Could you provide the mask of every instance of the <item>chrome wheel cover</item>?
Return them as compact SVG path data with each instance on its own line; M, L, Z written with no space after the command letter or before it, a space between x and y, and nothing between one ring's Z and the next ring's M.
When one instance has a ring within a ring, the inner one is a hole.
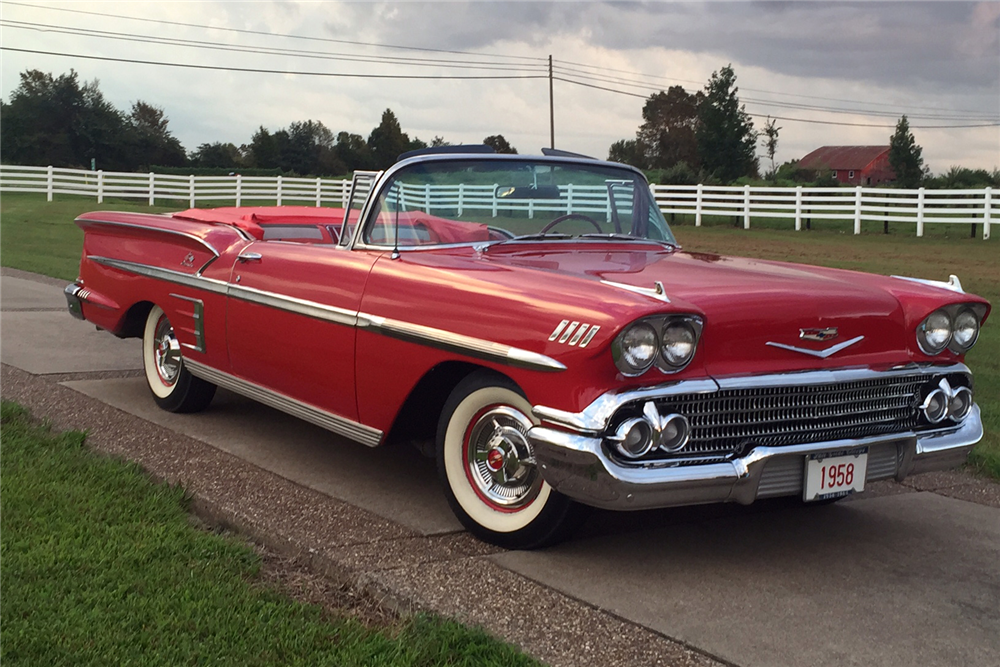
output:
M175 383L180 372L182 361L181 349L170 323L166 316L161 316L156 325L153 342L154 346L153 352L155 368L160 379L165 385L170 386Z
M485 500L501 509L512 511L526 506L538 495L542 482L537 470L532 450L526 436L527 432L533 425L529 418L518 410L509 406L494 406L481 414L469 430L466 442L466 465L469 476L475 487Z

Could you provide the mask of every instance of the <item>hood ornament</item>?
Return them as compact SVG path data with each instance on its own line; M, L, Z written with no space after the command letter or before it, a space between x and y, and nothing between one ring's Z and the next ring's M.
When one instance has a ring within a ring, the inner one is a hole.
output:
M863 340L864 336L862 335L841 343L833 345L823 350L817 350L793 346L769 341L766 345L805 354L823 359L827 358Z
M813 328L800 329L800 333L799 338L803 340L820 341L820 342L833 339L838 337L838 329L835 327L823 328L825 329Z
M650 297L670 304L670 300L661 281L654 281L654 287L644 287L602 279L600 283Z

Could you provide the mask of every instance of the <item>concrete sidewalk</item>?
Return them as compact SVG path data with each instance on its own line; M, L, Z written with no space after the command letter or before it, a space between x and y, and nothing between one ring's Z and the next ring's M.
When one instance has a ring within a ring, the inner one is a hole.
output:
M198 510L217 524L234 527L284 553L297 554L327 576L405 609L430 609L481 625L552 665L710 665L719 660L736 665L993 665L1000 649L1000 485L961 473L926 474L900 485L880 482L858 498L831 507L803 508L780 502L621 514L596 512L574 541L540 552L504 552L464 534L444 502L432 464L408 447L366 448L222 390L207 412L175 416L155 408L141 375L138 341L121 341L67 315L60 282L5 269L0 284L3 395L66 427L89 429L91 447L137 461L161 479L182 483L194 493Z

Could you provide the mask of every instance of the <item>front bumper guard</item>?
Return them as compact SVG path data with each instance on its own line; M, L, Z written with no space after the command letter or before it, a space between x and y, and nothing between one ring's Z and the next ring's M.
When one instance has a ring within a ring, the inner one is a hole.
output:
M614 510L634 510L722 502L752 503L756 499L762 474L769 461L785 457L796 457L893 442L901 451L895 477L899 481L911 474L951 468L964 462L972 448L984 435L979 406L975 406L960 426L944 431L918 434L914 432L777 447L757 447L746 456L719 463L676 465L667 464L623 465L608 457L601 437L570 432L546 426L534 426L528 434L540 472L545 481L556 490L587 505Z

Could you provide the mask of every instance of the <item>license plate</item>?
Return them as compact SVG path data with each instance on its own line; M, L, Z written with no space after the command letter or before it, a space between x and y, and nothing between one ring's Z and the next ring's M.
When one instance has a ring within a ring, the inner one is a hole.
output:
M806 456L805 481L803 499L809 501L836 498L863 491L866 474L868 447L820 454L814 454Z

